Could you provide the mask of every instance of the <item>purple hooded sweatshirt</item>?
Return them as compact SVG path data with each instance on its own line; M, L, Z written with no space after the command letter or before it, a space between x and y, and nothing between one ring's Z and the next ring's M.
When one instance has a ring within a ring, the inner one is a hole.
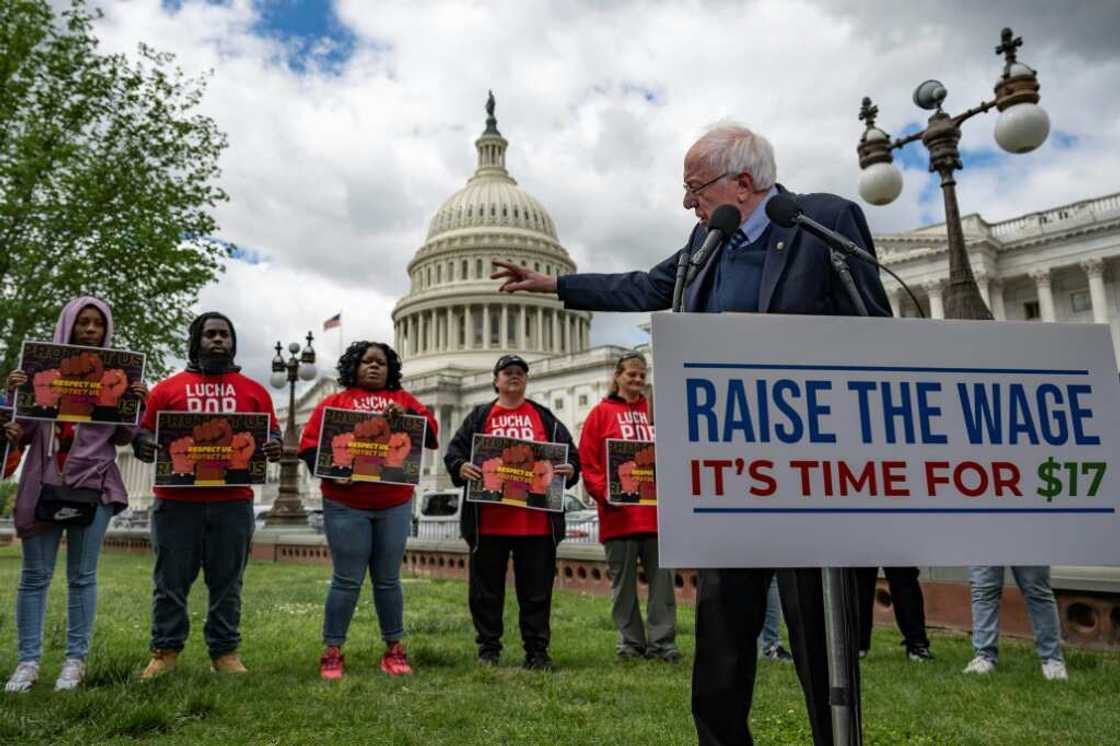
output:
M114 440L125 435L131 438L136 433L136 427L105 424L79 424L61 474L56 459L50 453L53 423L33 420L19 420L23 430L22 443L27 445L14 511L14 522L17 533L21 538L37 534L55 525L35 521L34 515L42 484L64 484L71 487L100 489L102 503L112 506L115 514L127 506L127 495L121 474L116 463L117 451ZM85 308L91 306L100 311L105 320L104 347L110 347L114 328L110 307L101 300L87 295L70 301L62 310L54 332L53 342L68 345L77 316Z

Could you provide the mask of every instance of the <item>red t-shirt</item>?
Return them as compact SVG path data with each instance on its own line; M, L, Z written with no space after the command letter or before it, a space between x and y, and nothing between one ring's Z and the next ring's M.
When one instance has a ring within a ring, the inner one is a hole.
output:
M359 388L349 388L323 399L312 413L301 435L299 452L318 448L324 409L329 407L378 413L383 412L391 402L397 403L402 409L425 417L428 423L427 427L433 438L438 437L438 424L429 410L406 390L388 390L370 391ZM382 510L406 503L412 498L414 487L407 485L383 484L364 482L354 482L343 484L331 479L321 479L321 490L324 497L357 509Z
M588 494L596 500L600 521L600 541L627 536L657 533L657 506L647 505L612 505L607 502L606 440L610 439L650 441L654 439L654 426L649 422L647 398L641 397L631 404L616 396L610 396L600 401L589 413L581 431L580 450L581 475Z
M253 380L239 373L227 373L219 375L208 375L184 370L160 382L150 392L141 425L144 430L155 432L158 412L162 411L223 414L228 413L267 413L270 417L269 432L278 433L277 422L271 397L265 388ZM163 499L194 502L252 501L254 491L248 486L232 487L153 487L154 494Z
M76 434L76 425L73 423L63 422L54 422L54 434L56 441L57 448L55 456L60 474L64 469L64 465L74 441Z
M479 531L483 535L530 536L551 536L551 526L548 512L540 510L500 504L481 504ZM488 414L484 426L483 434L545 442L549 442L550 438L536 409L528 400L515 409L507 409L495 403Z

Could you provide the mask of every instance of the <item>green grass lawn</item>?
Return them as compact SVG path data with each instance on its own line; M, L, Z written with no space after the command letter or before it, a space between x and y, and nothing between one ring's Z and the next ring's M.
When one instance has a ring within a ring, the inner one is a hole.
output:
M242 653L251 673L238 679L211 675L201 637L206 587L199 581L192 599L192 635L176 673L145 685L134 679L147 660L151 559L110 554L102 558L99 610L87 684L82 691L56 694L52 690L65 642L65 583L62 557L50 596L41 682L30 695L0 695L0 741L24 744L122 742L158 739L161 743L506 744L655 744L695 742L689 711L689 683L693 630L691 607L679 608L680 645L686 656L682 665L647 662L619 664L613 660L614 636L606 599L564 591L556 593L553 616L553 654L559 670L552 674L521 671L513 598L507 607L507 653L498 670L477 667L464 583L411 578L405 580L407 646L418 675L392 681L374 669L381 651L368 590L351 629L346 679L330 685L317 677L322 606L330 573L326 567L252 563L245 582ZM934 640L935 663L924 665L906 662L894 630L877 631L872 653L863 666L866 742L878 744L1013 744L1116 743L1120 735L1120 655L1068 652L1070 683L1044 682L1031 646L1008 641L997 674L984 680L959 674L972 655L965 636L937 635ZM759 744L801 744L809 742L801 695L792 666L761 663L752 723ZM14 600L19 570L18 549L0 549L0 674L6 678L16 663Z

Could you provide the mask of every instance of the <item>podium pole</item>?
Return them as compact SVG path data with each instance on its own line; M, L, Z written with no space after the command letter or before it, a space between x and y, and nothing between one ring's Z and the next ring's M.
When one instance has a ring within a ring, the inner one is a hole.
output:
M822 582L829 664L830 692L834 745L839 746L860 746L862 742L862 724L858 664L858 656L853 656L853 635L859 632L853 628L858 622L854 609L856 596L853 573L842 568L822 568ZM844 254L830 247L830 260L859 316L869 316L866 305L853 279Z

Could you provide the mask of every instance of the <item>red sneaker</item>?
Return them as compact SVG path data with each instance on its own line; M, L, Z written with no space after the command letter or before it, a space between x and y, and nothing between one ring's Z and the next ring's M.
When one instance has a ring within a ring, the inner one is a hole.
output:
M320 667L320 674L322 679L327 680L337 680L343 677L345 657L341 653L339 646L328 646L321 658Z
M380 669L384 672L391 676L411 675L414 671L409 664L403 645L399 641L390 643L386 651L380 659Z

